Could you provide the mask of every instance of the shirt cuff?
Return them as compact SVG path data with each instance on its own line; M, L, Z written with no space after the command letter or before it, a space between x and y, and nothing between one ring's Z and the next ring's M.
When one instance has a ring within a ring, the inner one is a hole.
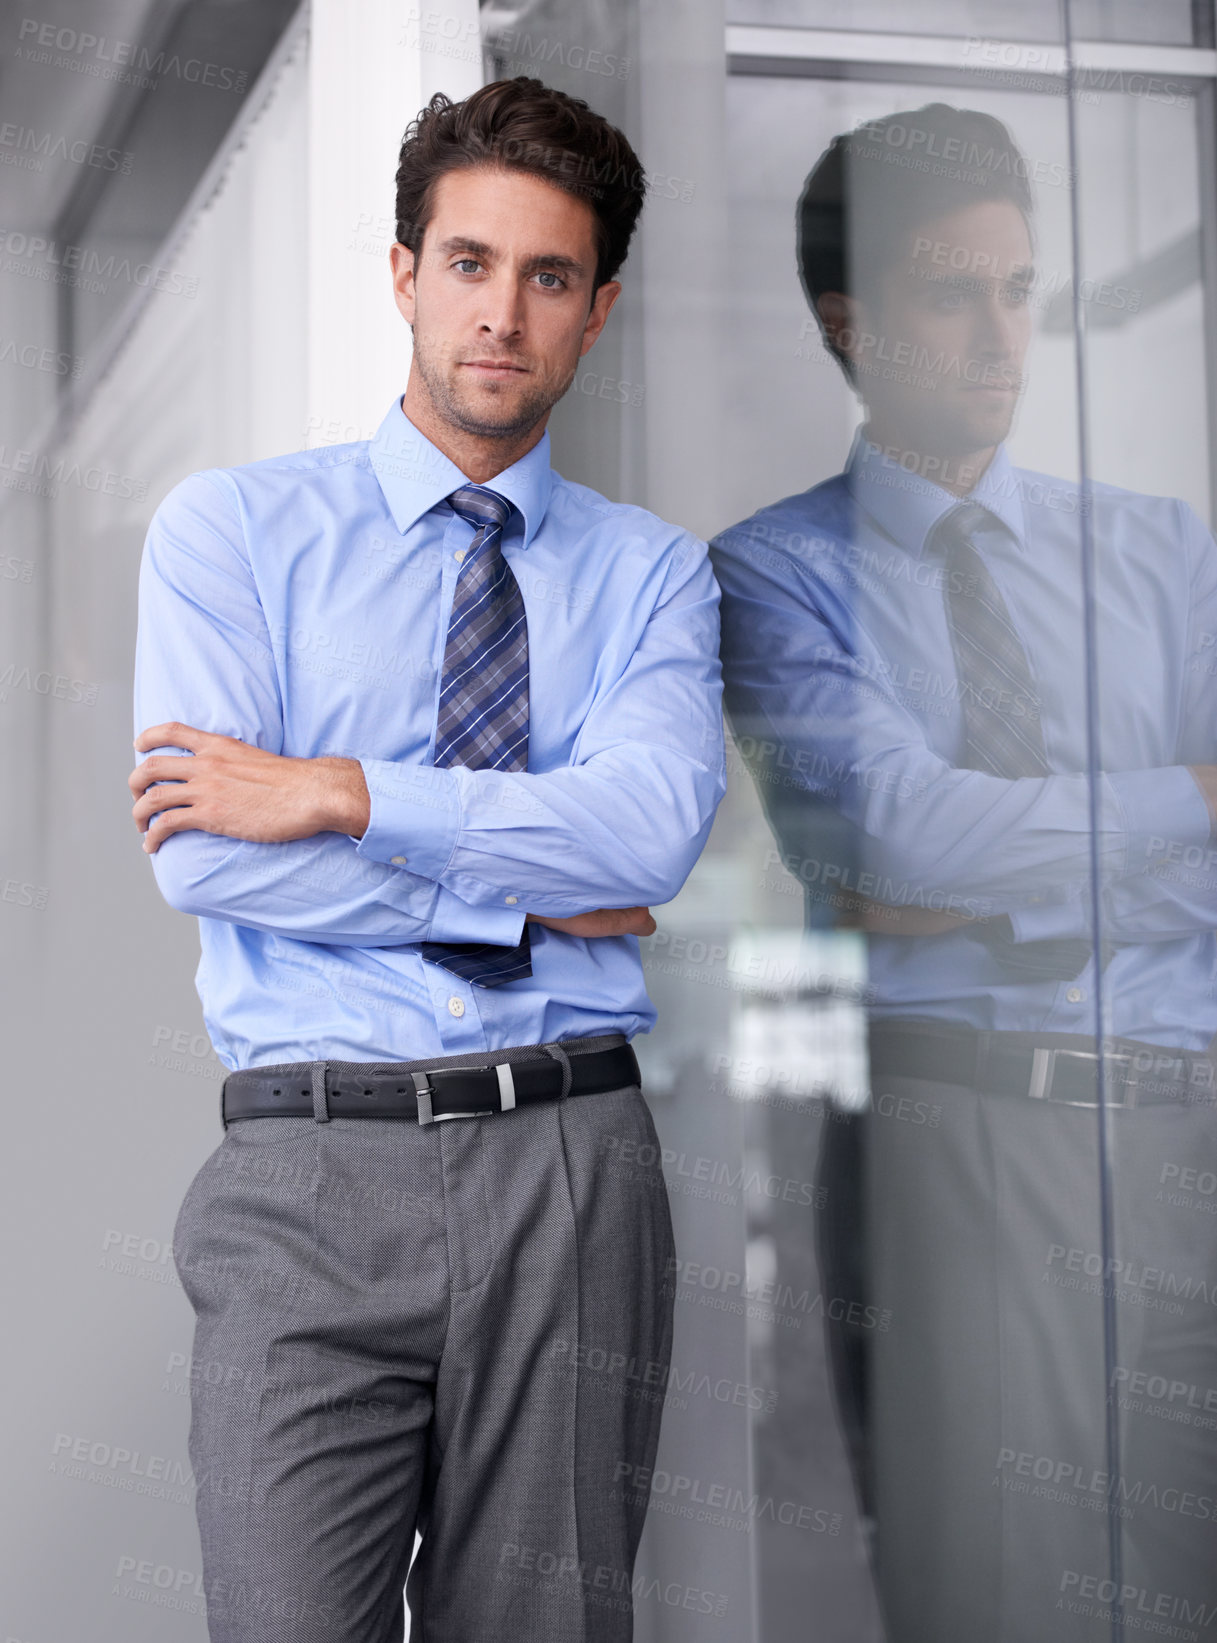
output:
M1083 889L1059 898L1045 899L1011 910L1008 914L1016 943L1050 939L1084 937L1090 934L1088 910Z
M1211 840L1212 822L1207 803L1194 777L1184 764L1156 769L1109 773L1105 776L1122 814L1126 846L1124 874L1136 874L1157 863L1170 860L1182 850L1194 846L1206 847Z
M517 946L522 938L526 910L518 905L497 907L474 907L440 885L431 925L430 940L448 943L479 942L507 947Z
M455 848L461 825L459 793L451 770L426 766L410 766L386 760L359 759L371 802L368 826L356 845L357 853L366 859L393 866L408 867L411 873L438 882L447 868Z

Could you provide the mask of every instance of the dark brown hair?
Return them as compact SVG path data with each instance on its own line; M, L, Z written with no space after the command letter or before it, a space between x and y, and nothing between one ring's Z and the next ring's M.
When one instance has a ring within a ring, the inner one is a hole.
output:
M871 121L835 138L807 176L796 210L797 262L803 289L830 350L853 381L852 364L835 348L818 311L817 299L827 291L864 296L900 254L908 230L979 200L1008 199L1018 207L1031 229L1033 213L1031 169L1002 121L981 112L936 103Z
M645 197L645 174L626 136L585 103L533 78L520 76L487 84L458 103L438 92L408 127L401 146L396 181L396 232L398 241L418 255L433 207L435 183L447 172L484 164L528 173L558 186L590 206L596 219L596 287L613 278L623 262Z

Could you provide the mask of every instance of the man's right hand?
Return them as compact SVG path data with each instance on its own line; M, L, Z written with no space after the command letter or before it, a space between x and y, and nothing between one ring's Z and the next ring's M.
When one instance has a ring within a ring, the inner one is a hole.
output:
M1210 815L1212 833L1217 836L1217 766L1209 765L1187 766L1205 799Z
M861 896L851 896L842 926L860 929L867 933L924 937L989 923L993 921L989 916L979 917L912 905L896 906L877 902Z
M528 913L525 922L537 923L553 930L586 938L631 934L639 936L649 936L656 931L656 923L647 907L635 907L624 909L600 909L564 918L551 918Z

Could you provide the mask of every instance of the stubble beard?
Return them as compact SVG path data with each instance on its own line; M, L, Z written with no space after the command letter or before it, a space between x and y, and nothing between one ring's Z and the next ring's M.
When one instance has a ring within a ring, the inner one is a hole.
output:
M574 377L575 365L557 374L531 375L522 397L514 398L495 416L490 405L473 403L473 383L468 384L469 392L463 391L458 381L459 366L447 363L440 348L432 349L428 337L416 323L414 329L413 357L424 387L438 416L463 433L477 438L510 439L524 437L566 392ZM492 391L507 384L485 384Z
M980 451L995 448L1008 438L1014 425L1022 391L1011 395L1010 404L982 411L978 408L957 400L952 404L934 403L929 395L919 407L920 415L912 416L906 412L900 423L909 430L905 442L920 454L939 456L952 461L959 461Z

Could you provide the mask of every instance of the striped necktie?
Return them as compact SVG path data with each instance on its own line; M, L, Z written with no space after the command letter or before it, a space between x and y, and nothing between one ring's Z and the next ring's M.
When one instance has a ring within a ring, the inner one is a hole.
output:
M984 506L966 501L950 510L931 533L930 549L939 553L948 572L946 602L964 720L966 749L959 766L1006 778L1041 777L1051 774L1042 731L1040 699L1026 651L1013 624L1005 599L973 542L972 534L995 519ZM1092 943L1085 938L1057 938L1015 943L1009 920L1004 917L970 931L1020 981L1063 981L1078 976L1092 954ZM1111 956L1106 943L1102 963Z
M447 635L440 688L434 766L523 771L527 767L529 719L529 670L526 614L518 584L501 550L503 527L513 508L508 500L484 486L467 484L447 498L455 512L476 531L461 560ZM525 924L519 945L508 947L476 943L450 944L427 942L420 944L422 957L483 988L531 976L529 927Z
M1040 704L1026 652L1015 629L1002 594L971 539L973 533L994 517L976 503L965 503L952 509L937 526L932 537L948 568L947 604L965 724L967 752L963 765L1004 777L1043 776L1050 774L1040 721Z

